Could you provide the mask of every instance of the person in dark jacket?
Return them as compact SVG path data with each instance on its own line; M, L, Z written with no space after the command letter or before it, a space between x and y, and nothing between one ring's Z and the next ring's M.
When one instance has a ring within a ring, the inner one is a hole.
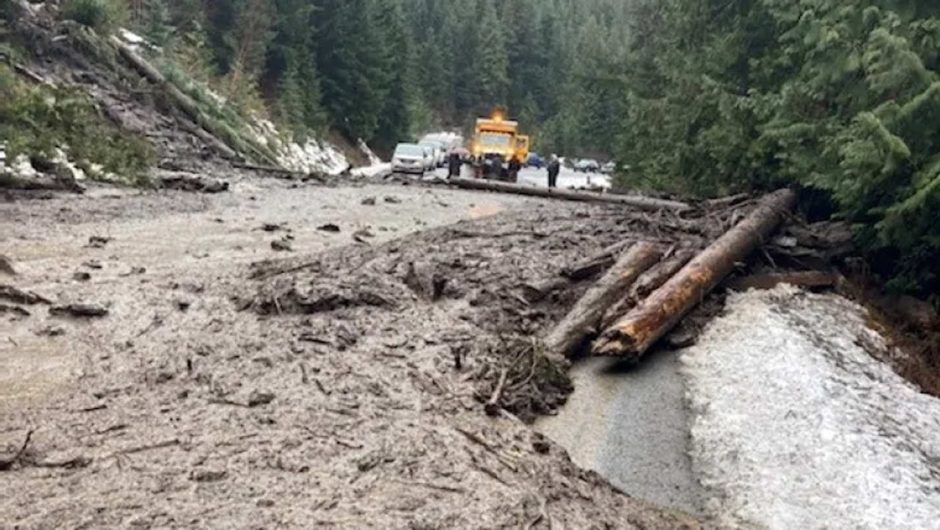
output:
M518 175L522 167L521 162L517 156L513 156L508 165L508 180L514 183L518 181Z
M450 153L448 157L448 178L456 178L460 176L460 173L462 162L460 155L455 148Z
M550 160L547 166L548 177L548 181L549 188L556 188L558 176L560 172L561 163L557 155L553 154L550 158Z

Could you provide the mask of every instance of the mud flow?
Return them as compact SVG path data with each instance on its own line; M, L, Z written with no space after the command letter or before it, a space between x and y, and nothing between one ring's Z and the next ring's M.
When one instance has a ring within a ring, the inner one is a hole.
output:
M574 388L565 370L548 361L533 340L558 321L591 281L573 283L534 302L527 287L557 277L560 268L627 238L701 246L712 236L688 220L601 206L587 206L487 194L395 186L317 188L246 178L233 181L232 193L210 196L179 193L115 193L2 203L3 251L18 273L2 281L49 299L0 318L0 448L7 464L0 487L4 521L15 526L311 526L446 528L535 526L672 528L694 520L624 495L599 476L576 466L562 447L528 426L535 418L556 413ZM59 312L56 307L100 307L106 314Z

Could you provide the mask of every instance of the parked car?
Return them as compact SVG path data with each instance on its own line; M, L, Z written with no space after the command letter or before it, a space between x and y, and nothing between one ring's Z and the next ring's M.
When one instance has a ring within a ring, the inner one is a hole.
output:
M545 161L539 154L531 151L526 162L526 166L535 168L540 169L545 166Z
M604 174L611 174L615 172L617 166L615 162L611 161L606 163L600 168L600 172Z
M416 144L402 143L397 145L392 158L392 169L393 173L404 173L424 175L430 168L431 159L430 151L426 147Z
M441 143L434 140L422 140L418 144L429 149L431 153L431 169L442 167L444 163L446 155L446 151Z
M437 167L438 161L442 156L442 154L438 152L436 146L429 144L418 144L426 150L427 171L434 171Z
M590 159L582 159L577 162L574 167L575 171L588 173L589 172L598 172L600 169L600 164L596 160Z

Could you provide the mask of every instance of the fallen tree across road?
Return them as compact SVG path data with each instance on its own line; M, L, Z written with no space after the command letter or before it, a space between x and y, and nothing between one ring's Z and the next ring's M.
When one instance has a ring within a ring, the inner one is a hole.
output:
M465 178L452 178L448 182L458 188L489 191L580 202L588 202L618 204L645 210L669 210L680 211L689 210L691 206L683 202L640 196L617 195L535 187L489 180Z
M614 356L638 359L659 339L669 331L735 268L735 264L743 260L775 231L786 215L795 206L796 196L792 190L780 190L765 197L756 209L741 222L707 248L671 279L611 327L604 332L592 348L592 354L602 356Z

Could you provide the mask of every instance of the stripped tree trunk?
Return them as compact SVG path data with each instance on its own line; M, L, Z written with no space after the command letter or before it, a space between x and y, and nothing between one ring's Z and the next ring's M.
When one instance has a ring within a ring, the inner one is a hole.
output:
M635 307L646 297L664 284L677 273L695 256L695 252L688 249L678 251L673 255L657 264L638 278L635 284L623 298L607 310L602 321L602 329L606 329L614 324L628 312Z
M732 271L736 263L743 260L775 230L795 204L795 193L790 190L781 190L769 195L740 223L711 245L665 284L601 335L592 348L593 354L638 359L660 338L670 330L720 282Z
M679 211L691 209L689 205L681 202L641 196L633 196L597 193L545 188L480 179L464 178L452 178L448 182L460 188L490 191L581 202L589 202L619 204L644 210L661 210L665 209Z
M590 288L565 317L552 331L545 340L546 351L557 357L566 357L576 352L586 339L597 334L604 312L623 295L640 275L658 262L663 254L656 245L640 241L621 256L610 270Z

